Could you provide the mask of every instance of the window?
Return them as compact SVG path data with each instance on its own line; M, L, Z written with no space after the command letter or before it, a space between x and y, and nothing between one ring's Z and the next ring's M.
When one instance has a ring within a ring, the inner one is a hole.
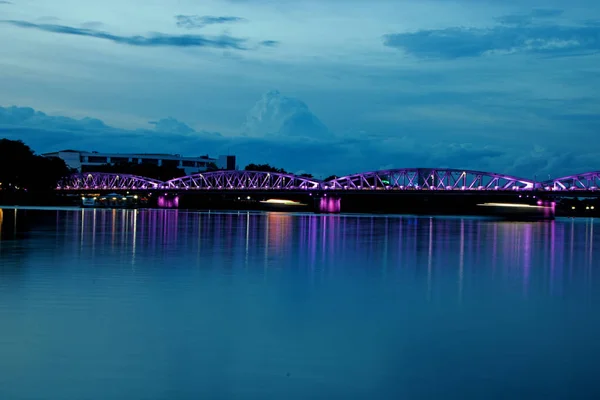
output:
M177 168L179 165L179 161L177 160L163 160L162 162L162 166L165 167Z
M129 158L125 157L111 157L111 163L118 164L122 164L127 163L129 162Z
M91 163L96 163L105 164L109 161L107 161L107 157L91 156L88 157L88 162Z

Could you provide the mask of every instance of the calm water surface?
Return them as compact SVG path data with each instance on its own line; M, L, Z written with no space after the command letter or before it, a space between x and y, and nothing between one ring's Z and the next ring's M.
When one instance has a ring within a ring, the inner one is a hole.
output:
M501 223L477 219L298 215L271 213L205 213L141 210L3 210L0 214L0 399L439 399L556 399L599 398L598 364L600 360L600 226L594 220L561 220L545 223Z

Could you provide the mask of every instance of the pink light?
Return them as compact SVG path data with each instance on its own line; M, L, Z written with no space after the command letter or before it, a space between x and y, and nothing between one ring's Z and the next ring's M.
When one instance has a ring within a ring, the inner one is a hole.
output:
M159 196L157 203L160 208L178 208L179 206L179 196L176 196L172 198L165 196Z
M331 198L321 198L319 204L319 211L329 213L337 213L341 211L341 199L337 198L338 199L334 198L330 197Z

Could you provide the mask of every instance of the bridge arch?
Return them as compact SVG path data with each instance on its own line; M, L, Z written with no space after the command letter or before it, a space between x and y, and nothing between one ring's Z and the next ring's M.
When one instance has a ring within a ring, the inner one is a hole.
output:
M571 175L545 181L541 183L542 187L547 190L560 191L570 191L574 190L585 191L592 191L600 189L600 171L592 171L579 174Z
M102 190L125 190L148 189L156 189L163 186L164 182L154 179L134 175L113 173L93 172L88 173L77 173L69 175L58 182L57 187L58 190L91 190L95 189Z
M194 174L169 180L165 182L165 188L176 189L205 190L211 189L224 190L251 190L255 189L268 190L275 189L298 190L315 190L320 188L321 181L315 179L300 177L295 175L270 172L235 170L227 170L225 171L217 171Z
M336 178L322 183L324 189L351 190L532 190L537 184L532 180L496 173L470 170L429 168L408 168L402 169L380 170L350 175Z

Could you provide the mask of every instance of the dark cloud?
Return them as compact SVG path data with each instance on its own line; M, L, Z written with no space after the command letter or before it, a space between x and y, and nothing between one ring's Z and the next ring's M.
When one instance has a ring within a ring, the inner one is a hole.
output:
M169 118L164 118L157 121L150 121L149 123L155 126L155 131L162 133L171 133L185 135L196 134L200 133L204 135L221 136L220 133L203 131L199 132L183 122L179 121L172 117L167 117Z
M448 167L459 166L465 163L469 163L475 160L479 163L485 162L486 166L490 161L489 159L499 158L506 155L506 152L501 149L490 146L477 146L470 143L451 143L439 144L439 143L432 146L430 150L434 155L432 158L437 162L436 166L443 167Z
M0 0L0 4L13 4L12 2L5 0Z
M408 33L389 34L384 36L384 44L389 47L397 48L417 57L421 58L454 59L466 57L474 57L497 53L506 53L543 54L553 56L567 56L597 53L600 49L600 26L587 25L583 26L567 26L544 24L532 24L534 18L548 18L559 14L559 10L540 10L529 15L515 15L502 17L500 25L488 29L455 27L435 30L424 30Z
M515 15L507 15L496 18L496 21L500 23L500 24L509 25L527 25L531 23L532 23L533 19L530 15L519 15L513 14Z
M569 121L584 122L591 122L600 123L600 114L580 113L575 113L571 114L552 114L549 118L556 120Z
M210 16L188 15L175 15L176 23L178 27L189 29L200 28L210 25L218 24L237 23L246 21L246 19L240 17L232 16Z
M98 133L138 134L143 133L149 133L149 129L140 129L132 131L123 130L109 126L99 119L86 117L87 118L77 119L61 116L52 116L29 107L20 107L12 106L10 107L0 107L0 126L8 126L20 128L33 128L46 129L54 131L67 131L75 133L86 132L91 134ZM159 132L163 134L169 134L213 136L221 136L217 133L204 131L196 131L188 125L172 117L168 117L155 121L149 121L149 124L154 125L154 132Z
M600 156L598 153L569 151L569 150L552 151L537 145L531 152L515 157L507 170L508 173L521 173L521 176L541 180L566 176L576 173L580 173L597 170L598 166L597 161Z
M536 18L550 18L557 17L563 15L564 11L559 9L536 9L531 12L532 16Z
M536 9L527 14L513 14L502 16L496 19L499 23L507 25L528 25L533 23L539 20L549 19L561 16L563 14L563 10L557 9Z
M150 121L149 123L155 126L156 131L161 131L167 133L189 134L195 132L195 130L183 122L179 121L172 117L168 117L157 121Z
M101 22L97 21L89 21L81 24L82 29L83 28L90 29L97 29L102 27L105 25Z
M31 128L42 127L58 130L85 131L95 131L99 130L106 131L113 129L105 124L101 120L93 118L84 118L79 120L62 116L50 116L42 112L29 107L19 107L14 106L10 107L0 107L0 125L8 125Z
M121 36L105 32L92 29L79 28L61 25L51 24L38 24L25 21L9 20L4 20L0 22L24 28L33 29L47 32L96 38L107 40L120 44L144 47L156 47L160 46L169 47L204 47L226 49L245 50L244 44L247 40L226 35L214 37L199 35L185 35L155 34L144 36L139 35L133 36Z
M270 47L275 47L280 44L278 43L280 42L273 40L266 40L259 43L263 46Z

